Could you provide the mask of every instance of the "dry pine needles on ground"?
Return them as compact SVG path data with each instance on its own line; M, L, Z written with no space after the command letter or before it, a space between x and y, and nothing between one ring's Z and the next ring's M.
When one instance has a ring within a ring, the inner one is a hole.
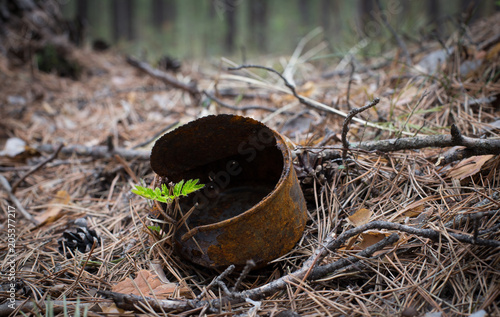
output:
M1 61L3 139L17 137L29 143L16 156L6 150L0 160L2 175L2 232L9 230L9 210L16 210L14 251L9 246L8 235L2 233L2 299L10 296L9 273L13 267L16 305L25 312L45 311L49 302L55 313L63 314L64 306L73 313L77 307L88 315L129 314L140 311L153 314L226 316L242 314L273 316L286 309L304 316L322 315L339 316L399 315L414 316L432 311L445 316L467 316L484 308L491 316L500 316L499 198L499 158L492 145L487 155L473 156L442 143L422 147L366 148L367 141L393 139L392 147L405 137L441 135L486 138L494 145L498 132L498 99L500 91L498 41L490 24L500 23L494 16L489 23L480 22L469 32L477 44L458 47L458 37L446 44L456 49L438 69L427 69L420 62L439 49L435 42L425 44L419 54L412 52L414 68L408 68L397 59L375 69L376 59L357 63L349 76L323 74L334 79L323 79L317 68L306 62L283 66L299 85L290 85L290 78L266 69L247 68L204 73L193 66L168 77L111 53L78 56L96 69L79 82L22 68L11 69L3 56ZM292 251L263 269L247 272L239 279L239 273L208 271L181 260L161 238L149 229L149 204L129 191L141 178L149 185L153 178L148 161L148 142L169 129L206 114L235 113L253 117L288 136L293 143L296 169L309 206L306 232ZM69 236L81 234L81 250L61 255L58 242ZM379 104L359 113L345 125L343 115L379 96ZM479 59L478 66L467 74L460 66ZM9 300L0 303L0 315L9 315ZM34 219L29 220L14 206L20 206ZM60 143L65 145L50 157ZM456 134L449 135L452 124Z

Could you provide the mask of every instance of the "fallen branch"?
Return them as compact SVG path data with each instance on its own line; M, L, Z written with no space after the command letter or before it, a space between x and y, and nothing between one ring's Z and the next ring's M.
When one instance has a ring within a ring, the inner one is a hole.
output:
M450 242L449 238L460 242L491 247L500 247L500 241L494 240L478 239L468 235L449 232L443 232L431 229L423 229L385 221L374 221L364 225L348 230L336 237L331 233L328 239L305 261L300 269L262 286L241 292L231 292L221 280L232 270L231 266L209 285L219 284L223 289L226 296L211 300L201 300L201 296L192 300L158 300L131 295L127 295L105 291L98 291L102 295L114 299L117 306L124 309L131 309L140 302L144 300L155 310L163 309L167 311L181 311L208 306L216 310L225 304L230 303L234 304L248 299L257 300L264 298L286 288L291 282L299 280L316 280L345 268L353 268L353 264L373 256L374 253L381 250L387 246L392 245L399 240L399 236L395 233L372 245L352 256L341 258L334 262L317 266L328 254L338 249L352 237L370 229L383 229L404 232L441 243Z
M146 305L150 306L154 311L185 311L190 309L195 308L192 304L192 300L159 300L144 296L144 297L136 295L130 294L125 294L102 290L100 290L96 293L107 298L111 298L115 302L116 306L123 309L136 311L138 304L146 302Z
M156 78L161 80L165 83L174 87L185 91L191 94L195 100L199 100L200 92L197 87L195 83L187 84L183 83L179 81L174 77L169 74L158 69L154 68L147 63L130 56L128 56L126 60L129 64L145 72L149 75Z
M452 123L450 135L423 136L406 138L399 138L376 141L353 143L349 143L349 148L367 151L391 152L405 150L413 150L431 147L445 148L446 147L461 146L466 147L440 157L436 165L441 166L455 161L464 159L472 156L485 155L496 155L500 154L500 139L483 139L466 137L462 135L456 126ZM299 147L294 151L313 150L321 151L323 156L330 157L339 157L341 148L321 147Z
M374 252L378 251L389 245L395 243L399 238L397 234L392 234L392 235L376 243L362 251L361 251L354 256L350 256L346 258L342 258L332 263L326 265L315 267L310 271L310 267L313 263L320 263L320 258L318 261L314 261L315 255L309 258L309 260L305 262L302 268L281 278L254 289L244 291L237 293L233 293L233 297L242 299L249 298L255 300L261 299L287 287L289 281L294 281L303 279L309 271L310 273L306 280L313 280L323 277L328 274L332 274L341 269L352 264L360 261L364 258L368 258L372 256ZM324 250L329 249L329 245L324 247L319 250Z
M447 155L440 160L439 165L443 165L454 161L477 155L487 155L491 154L496 155L500 154L500 139L482 139L466 137L462 135L456 125L452 124L450 135L444 135L394 139L354 144L351 146L370 151L378 150L384 152L413 149L419 149L427 147L442 147L463 146L467 148L458 150Z
M81 145L68 145L63 147L60 153L69 156L74 155L79 156L83 156L95 158L111 158L116 154L127 160L135 159L145 161L149 160L150 155L150 151L140 150L135 150L119 148L114 148L110 150L110 147L106 146L95 146L89 147ZM55 152L58 148L56 146L49 144L42 144L34 147L39 152L51 153Z
M197 299L191 300L156 300L151 298L132 295L128 295L106 291L98 291L99 294L114 300L117 307L125 309L132 309L140 303L146 301L156 312L162 309L166 311L181 311L208 306L212 312L218 311L219 308L228 303L235 304L245 301L246 298L250 299L257 300L283 289L287 286L289 281L293 281L302 276L307 272L308 268L306 267L260 287L242 292L230 292L221 281L220 276L213 281L225 288L226 297L209 300L201 300ZM396 234L394 234L360 252L356 255L341 259L333 263L326 269L320 266L321 276L325 276L322 273L329 274L360 261L364 258L370 257L373 253L383 248L388 245L395 243L399 238Z

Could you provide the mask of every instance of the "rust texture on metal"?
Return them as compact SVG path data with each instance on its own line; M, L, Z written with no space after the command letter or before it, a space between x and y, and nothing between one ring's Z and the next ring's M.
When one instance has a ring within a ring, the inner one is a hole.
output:
M224 268L231 264L238 266L244 266L247 260L252 259L261 267L288 252L302 236L307 216L305 201L294 170L290 152L281 135L254 119L233 115L220 115L201 118L185 125L163 136L156 142L151 155L151 166L164 182L170 181L177 182L183 179L198 179L205 185L203 189L181 200L180 205L185 214L193 205L197 206L187 220L185 225L178 229L174 237L176 250L183 256L195 263L211 268Z

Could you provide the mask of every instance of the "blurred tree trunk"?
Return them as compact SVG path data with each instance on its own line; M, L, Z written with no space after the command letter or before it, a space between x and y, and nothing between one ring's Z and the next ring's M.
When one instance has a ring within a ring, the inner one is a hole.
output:
M303 25L308 26L311 24L311 12L310 7L311 3L309 1L305 0L299 0L299 8L301 20Z
M462 11L464 14L464 22L468 24L469 24L477 19L480 14L480 12L478 12L481 2L482 1L476 0L462 0L461 7L462 5Z
M88 1L86 0L77 0L77 7L76 16L83 21L87 22L88 18Z
M177 6L176 5L176 0L166 0L166 18L168 22L172 22L175 19L176 15Z
M80 46L83 44L86 37L86 33L88 24L88 9L89 3L85 0L77 0L76 5L76 11L74 19L68 26L70 30L70 40L78 46Z
M175 18L176 12L176 0L153 0L152 5L152 21L154 26L159 29L161 28L165 28L166 24L171 24Z
M209 7L209 16L212 21L215 18L216 14L216 10L217 2L221 0L212 0L211 3L211 5Z
M365 36L367 35L367 25L369 21L373 20L373 18L371 14L374 10L373 0L361 0L358 2L358 6L357 8L358 14L357 23L360 33Z
M154 26L154 27L159 29L162 27L165 20L166 19L165 14L165 4L164 0L153 0L152 5L152 22Z
M225 47L227 52L230 53L234 52L235 47L236 27L236 0L225 0L224 5L225 14L226 20L226 28Z
M325 32L327 32L330 28L332 17L332 8L333 2L329 0L322 0L321 3L321 24Z
M252 46L256 46L260 52L265 52L267 48L267 40L266 36L268 15L268 2L265 0L254 0L250 2L249 18L250 40Z
M438 1L432 0L427 0L427 5L428 15L430 19L430 23L434 23L436 28L436 32L438 36L441 35L442 31L442 24L440 18L441 13L440 12L440 6Z
M113 36L115 41L122 39L131 40L135 39L134 24L134 0L113 0L112 3L113 25Z

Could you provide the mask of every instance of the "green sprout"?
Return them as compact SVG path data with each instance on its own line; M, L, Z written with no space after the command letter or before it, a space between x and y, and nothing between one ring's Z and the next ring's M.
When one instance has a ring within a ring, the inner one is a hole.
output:
M161 188L157 188L153 189L140 186L136 185L134 189L130 190L134 193L145 198L158 201L164 203L170 204L174 200L179 197L188 195L204 187L203 183L198 185L199 179L192 179L185 182L182 180L178 183L173 186L172 191L164 184L161 185Z

